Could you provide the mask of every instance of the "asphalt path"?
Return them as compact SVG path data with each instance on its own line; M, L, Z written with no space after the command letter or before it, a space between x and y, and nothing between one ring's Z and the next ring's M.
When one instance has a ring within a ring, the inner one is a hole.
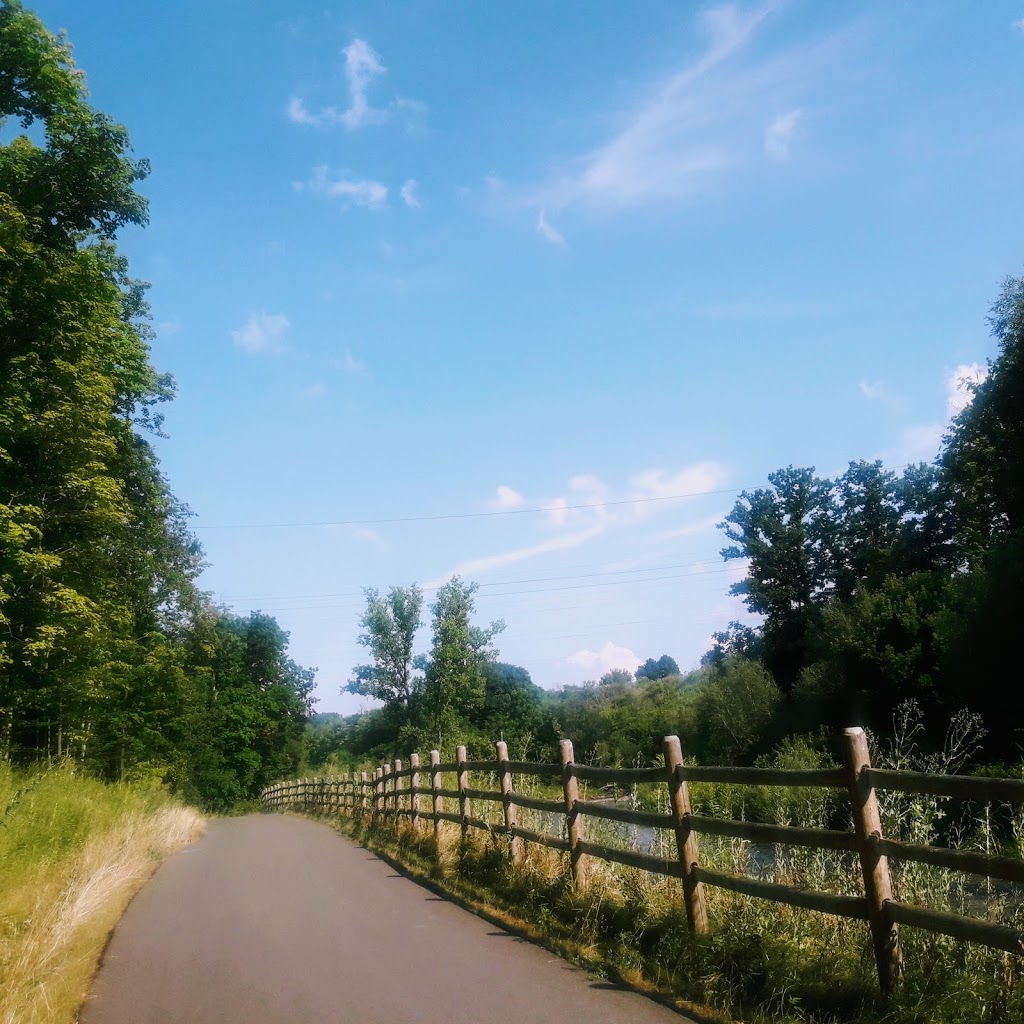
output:
M211 821L204 839L168 860L135 898L114 933L80 1019L83 1024L460 1024L678 1024L686 1019L649 999L593 977L543 949L499 929L402 876L375 855L321 823L295 816L258 815Z

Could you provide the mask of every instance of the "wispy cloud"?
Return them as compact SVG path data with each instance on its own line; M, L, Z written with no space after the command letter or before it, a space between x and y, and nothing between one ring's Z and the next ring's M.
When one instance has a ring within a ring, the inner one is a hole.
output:
M909 403L906 397L892 392L883 381L870 381L862 378L858 386L859 391L867 400L885 405L895 409L906 409Z
M302 393L304 397L315 399L321 397L327 393L327 386L322 382L317 382L305 388Z
M356 375L364 375L367 371L367 363L353 355L352 350L346 350L344 354L339 358L332 361L332 365L337 369L349 374Z
M706 517L689 522L677 527L659 533L656 539L660 541L700 535L714 530L723 518L722 514Z
M618 127L607 139L583 154L565 159L547 183L533 189L523 203L548 216L570 207L606 213L684 201L720 185L736 169L756 166L765 155L782 162L789 157L794 136L805 115L805 98L821 94L822 84L837 79L848 45L849 33L801 40L782 50L770 41L755 49L751 44L771 11L768 5L745 9L732 4L701 11L697 23L705 41L702 49L684 66L661 77L634 106L614 118Z
M235 345L250 353L279 353L286 350L285 335L290 326L290 321L284 314L253 313L241 328L231 332Z
M720 487L727 475L724 467L714 461L704 461L672 473L659 470L649 470L632 477L627 491L616 496L601 479L592 474L576 474L568 480L566 494L538 502L530 507L543 510L543 526L562 531L544 541L464 561L429 585L433 585L455 574L470 576L590 542L608 531L640 524L664 510L676 508L705 492ZM497 500L492 500L490 507L498 511L519 507L530 502L518 492L502 485L497 491ZM712 524L722 518L716 515Z
M287 110L289 119L294 123L315 127L340 125L351 131L369 125L383 124L399 114L405 114L410 125L422 118L426 108L421 102L398 95L383 107L374 107L370 102L368 94L373 82L387 71L376 51L364 40L356 38L343 50L344 72L348 94L348 106L343 109L328 105L314 112L309 110L302 99L295 95L290 97Z
M555 245L562 246L566 245L564 236L548 222L545 209L539 211L536 227L536 232L548 242Z
M416 180L410 178L405 181L401 187L400 192L401 198L407 207L414 209L420 209L422 204L417 194L418 184Z
M472 576L530 559L545 554L577 547L595 538L605 530L605 524L599 524L580 531L558 535L540 543L460 562L449 572L423 585L428 589L439 586L453 575Z
M1019 32L1024 33L1024 17L1012 22L1011 27Z
M795 132L802 115L802 111L797 109L775 117L766 130L764 141L764 148L767 155L774 160L782 162L787 161L790 155L790 146Z
M503 511L515 509L521 507L525 504L525 500L522 495L512 488L505 485L499 485L496 490L496 497L489 503L489 507L493 510L498 511Z
M901 468L909 464L921 462L931 462L937 455L944 431L943 425L935 423L914 425L904 429L895 445L879 453L878 457L889 467Z
M343 209L356 206L368 209L380 209L386 206L389 192L387 186L375 180L350 178L342 174L332 175L326 166L320 166L314 169L313 177L306 183L296 183L295 188L300 191L307 189L311 192L341 202Z
M617 645L609 640L597 651L586 649L580 650L568 656L565 660L567 665L579 668L599 676L615 669L623 669L634 673L642 661L635 652L626 647Z
M359 527L352 530L352 538L361 542L381 547L385 546L384 542L376 530L366 527Z
M959 364L950 374L946 381L947 399L947 415L951 418L956 416L973 401L973 393L970 389L970 385L980 383L985 380L988 374L988 368L981 363Z

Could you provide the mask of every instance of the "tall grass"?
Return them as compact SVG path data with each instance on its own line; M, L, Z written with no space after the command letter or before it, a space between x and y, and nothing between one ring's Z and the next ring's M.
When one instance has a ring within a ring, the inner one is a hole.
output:
M22 774L0 763L0 1024L71 1024L84 999L109 932L130 900L163 858L199 837L204 821L195 811L173 803L159 788L105 784L80 775L71 764Z
M592 965L603 962L616 976L682 999L685 1005L755 1022L823 1024L1017 1024L1024 1019L1020 958L910 927L900 930L907 968L894 999L884 1004L880 997L868 925L705 887L712 933L700 938L688 934L677 881L589 858L587 891L573 892L564 854L527 843L525 863L514 871L505 836L472 830L464 843L458 827L444 824L438 850L428 821L418 834L403 820L371 824L348 821L341 826L468 900ZM1024 855L1024 818L1007 808L967 805L936 797L881 794L885 834L907 842L944 844ZM700 858L705 866L830 893L863 895L859 863L851 853L762 846L701 835ZM820 827L851 829L849 805L842 791L691 785L691 797L698 813ZM902 901L1024 927L1024 900L1009 887L919 864L891 862L895 895ZM913 716L898 724L895 740L875 752L879 766L932 771L955 771L962 766L978 736L977 723L954 718L944 751L924 757L915 747L917 728ZM588 838L603 845L638 848L666 857L676 856L671 832L647 832L596 818L586 818ZM812 744L792 742L765 761L778 768L825 768L829 758ZM519 824L539 832L558 830L562 819L519 808ZM630 796L638 806L666 810L664 785L636 788ZM519 790L557 798L559 791L535 780L516 778ZM501 805L477 802L472 813L500 826ZM469 783L476 788L488 788L481 775Z

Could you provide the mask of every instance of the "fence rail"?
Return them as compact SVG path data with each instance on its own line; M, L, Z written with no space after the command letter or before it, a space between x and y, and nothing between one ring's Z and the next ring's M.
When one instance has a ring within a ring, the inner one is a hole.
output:
M465 747L458 747L457 761L441 763L438 751L431 751L429 766L412 754L410 768L398 760L368 772L350 773L339 778L289 780L266 788L261 800L269 809L292 808L341 813L377 821L408 819L415 830L431 824L437 838L444 822L460 826L464 838L472 828L508 836L513 863L522 862L524 841L566 853L575 886L585 888L587 857L681 879L688 924L696 934L709 931L704 885L729 890L747 896L869 922L881 989L888 994L897 980L902 964L898 925L919 928L1017 954L1024 954L1024 933L1005 925L901 903L893 898L888 859L912 861L1024 884L1024 859L894 841L883 836L876 789L988 802L1024 803L1024 780L975 778L876 769L871 766L866 737L860 728L844 732L845 767L836 769L800 770L684 765L678 737L666 737L664 764L659 767L615 769L576 764L571 741L562 740L560 763L510 761L505 743L496 744L496 760L467 760ZM697 837L702 834L767 843L857 853L864 895L852 896L807 890L701 867ZM854 827L851 832L733 820L691 813L689 782L709 782L751 786L800 786L846 790L849 797ZM584 821L589 817L676 832L676 859L599 844L586 839ZM668 786L670 813L656 813L614 806L600 799L580 800L578 780L622 786L651 782ZM514 779L520 776L562 780L562 800L546 799L515 792ZM519 826L515 810L522 807L561 817L561 835L539 832ZM473 800L503 805L501 825L472 814ZM469 773L497 778L497 788L470 787ZM443 775L455 776L455 788L442 787ZM445 801L458 801L457 813Z

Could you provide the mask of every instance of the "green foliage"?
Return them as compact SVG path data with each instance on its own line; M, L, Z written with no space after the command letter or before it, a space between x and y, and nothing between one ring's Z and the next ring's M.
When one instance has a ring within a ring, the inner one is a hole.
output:
M203 802L219 806L256 792L262 781L298 762L301 719L307 707L311 675L284 659L285 636L267 616L241 621L218 612L195 587L203 553L187 526L190 511L173 496L149 440L163 422L156 409L173 395L173 383L150 364L146 284L132 279L113 239L121 226L146 223L148 203L135 189L148 173L147 162L133 159L126 130L92 107L66 41L53 35L16 0L0 4L0 128L16 121L35 130L0 145L0 759L62 758L68 753L105 779L157 779Z
M413 655L415 635L421 624L423 592L415 585L409 588L393 587L385 597L372 587L365 591L367 606L360 620L363 631L357 641L371 652L372 663L354 667L352 680L345 687L346 691L371 697L383 702L389 714L401 725L407 725L411 719L411 701L416 680Z
M658 659L648 658L636 671L635 675L637 680L644 678L655 680L680 674L679 666L671 656L664 655Z

